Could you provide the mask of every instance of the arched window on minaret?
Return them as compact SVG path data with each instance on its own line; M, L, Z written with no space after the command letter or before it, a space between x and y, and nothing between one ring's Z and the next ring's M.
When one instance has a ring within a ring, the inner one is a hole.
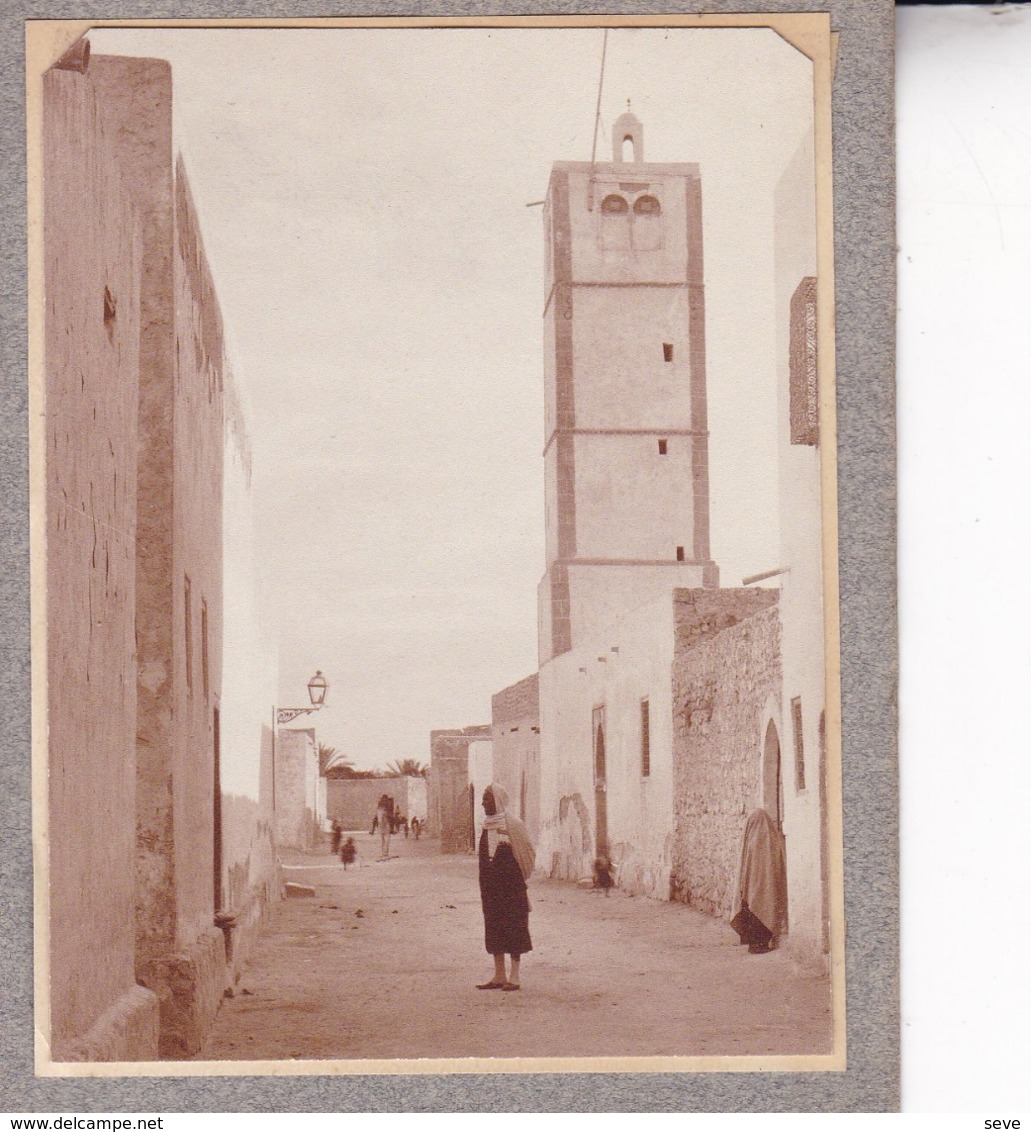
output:
M628 110L615 121L612 134L613 148L613 162L617 164L639 164L644 162L643 124L630 111L628 102Z
M633 245L636 251L653 251L661 248L663 237L663 223L661 215L662 211L660 201L655 195L645 194L637 197L633 205Z

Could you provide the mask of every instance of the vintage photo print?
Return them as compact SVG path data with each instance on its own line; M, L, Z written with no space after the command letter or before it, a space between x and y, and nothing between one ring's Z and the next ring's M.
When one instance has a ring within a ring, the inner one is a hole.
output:
M30 311L37 1074L55 1076L842 1071L846 1068L831 119L834 38L828 13L782 15L335 20L257 23L29 23Z

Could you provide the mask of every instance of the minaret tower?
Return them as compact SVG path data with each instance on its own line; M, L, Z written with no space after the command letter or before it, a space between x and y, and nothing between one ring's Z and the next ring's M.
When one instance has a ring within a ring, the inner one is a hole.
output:
M642 124L628 109L614 124L612 163L558 162L553 165L545 206L546 288L544 320L546 415L546 572L539 591L540 663L574 647L623 611L678 587L717 587L718 573L709 548L709 488L704 329L704 303L700 177L697 165L645 163Z

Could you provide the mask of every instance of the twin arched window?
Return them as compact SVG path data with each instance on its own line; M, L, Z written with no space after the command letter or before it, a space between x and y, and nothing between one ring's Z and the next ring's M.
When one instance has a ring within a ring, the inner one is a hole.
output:
M658 216L661 212L661 206L659 201L655 196L645 195L636 199L633 206L633 213L640 216ZM626 198L617 194L609 194L602 200L601 210L603 214L614 215L625 214L629 212L629 205Z

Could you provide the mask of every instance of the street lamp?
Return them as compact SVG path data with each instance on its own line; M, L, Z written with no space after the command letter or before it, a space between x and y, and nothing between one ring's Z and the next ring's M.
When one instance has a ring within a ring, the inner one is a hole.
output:
M307 686L312 706L302 707L276 708L276 725L284 725L303 714L309 714L320 710L325 704L325 700L328 689L328 684L320 669L309 681Z

